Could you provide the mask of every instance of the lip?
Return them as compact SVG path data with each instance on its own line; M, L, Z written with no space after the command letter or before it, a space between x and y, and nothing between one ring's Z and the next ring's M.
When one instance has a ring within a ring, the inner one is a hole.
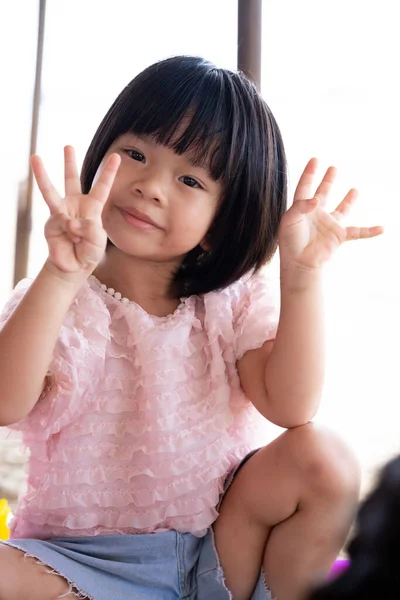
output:
M131 207L119 207L120 212L124 218L129 224L141 229L162 229L152 218L147 215Z

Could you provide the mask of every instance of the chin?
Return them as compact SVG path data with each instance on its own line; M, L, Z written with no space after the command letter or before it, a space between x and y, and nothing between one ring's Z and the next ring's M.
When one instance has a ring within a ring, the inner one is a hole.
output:
M109 236L108 245L115 248L118 252L130 257L146 262L161 263L172 263L177 266L179 266L183 260L184 256L178 257L172 256L168 253L162 252L156 249L149 248L141 241L129 239L130 240L123 240L119 237L117 238Z

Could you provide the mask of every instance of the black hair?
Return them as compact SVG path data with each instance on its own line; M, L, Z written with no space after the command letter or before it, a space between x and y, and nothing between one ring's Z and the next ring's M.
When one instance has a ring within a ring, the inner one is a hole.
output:
M356 534L350 543L348 549L350 564L349 568L339 577L324 587L312 593L309 600L392 600L400 598L400 455L389 462L382 471L378 484L362 505L358 513Z
M118 96L101 123L90 145L83 163L81 178L83 192L88 194L97 170L106 152L118 137L128 132L140 135L150 135L158 142L171 148L178 154L186 153L199 164L206 164L213 179L221 182L223 191L219 209L208 233L207 241L211 250L206 252L199 246L188 252L173 280L173 295L180 296L205 293L225 287L252 270L256 271L272 257L276 250L279 225L286 208L287 196L287 181L285 152L280 132L273 115L253 84L243 74L216 67L211 63L199 57L179 56L164 60L152 65L136 76Z

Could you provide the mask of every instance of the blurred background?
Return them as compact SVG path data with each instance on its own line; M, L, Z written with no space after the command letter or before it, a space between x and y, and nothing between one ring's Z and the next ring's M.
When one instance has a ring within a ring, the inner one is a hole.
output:
M351 216L352 224L386 226L383 238L344 246L326 271L326 289L328 373L322 406L316 420L338 431L354 449L362 463L364 492L370 487L376 468L400 449L399 382L400 304L398 226L400 218L398 179L400 160L400 88L398 84L400 45L395 0L262 0L261 90L281 127L287 150L291 191L310 156L319 157L321 172L333 163L340 173L332 207L350 187L358 187L361 197ZM55 185L63 190L63 145L74 144L80 164L98 124L118 93L140 71L154 61L176 54L199 54L223 67L237 68L238 44L238 0L106 0L47 0L40 95L36 106L38 119L36 146ZM16 0L0 3L0 58L1 70L0 153L1 199L0 242L1 261L0 302L3 306L21 272L21 256L15 273L16 245L19 253L26 237L22 219L19 223L19 244L17 240L18 198L21 214L26 200L38 42L39 0ZM0 431L0 495L13 503L24 485L26 456L18 440ZM43 227L48 211L37 190L33 187L29 255L26 267L27 276L34 277L47 255Z

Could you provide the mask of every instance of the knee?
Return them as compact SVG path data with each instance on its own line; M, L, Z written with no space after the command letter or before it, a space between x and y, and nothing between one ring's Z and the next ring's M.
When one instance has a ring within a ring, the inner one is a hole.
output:
M337 434L319 427L312 423L292 429L287 432L289 446L306 488L324 496L328 496L333 499L347 499L357 502L359 495L361 479L360 466L353 452Z

